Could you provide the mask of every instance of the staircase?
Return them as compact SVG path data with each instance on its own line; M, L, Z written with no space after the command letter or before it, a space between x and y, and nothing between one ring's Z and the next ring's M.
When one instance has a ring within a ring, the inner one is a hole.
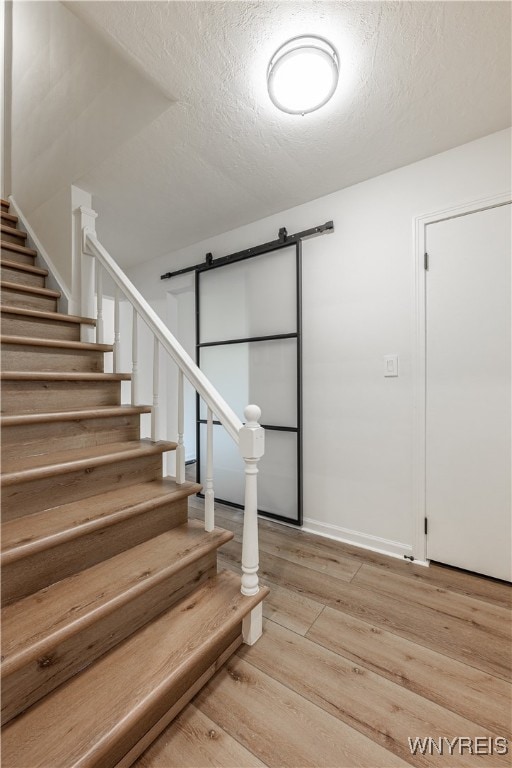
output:
M2 584L2 763L5 768L79 768L130 766L242 642L242 621L260 604L268 590L249 596L240 594L240 581L233 572L217 572L217 551L233 534L216 528L208 532L196 521L188 519L188 497L201 489L197 484L162 477L162 455L177 448L175 443L140 440L140 417L152 411L150 407L121 405L121 382L131 377L124 373L104 373L104 356L113 346L80 341L80 327L95 325L95 320L58 313L59 293L45 287L48 271L35 266L37 251L26 247L27 235L19 229L17 217L9 212L9 203L2 201L1 311L2 321Z

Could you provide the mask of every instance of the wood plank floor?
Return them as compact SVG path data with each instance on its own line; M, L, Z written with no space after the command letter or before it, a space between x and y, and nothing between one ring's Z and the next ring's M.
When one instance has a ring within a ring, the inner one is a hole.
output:
M260 577L272 590L264 605L264 635L254 647L243 646L135 764L140 768L249 768L253 766L312 768L390 768L394 766L509 766L512 749L511 625L512 589L506 584L440 566L423 567L325 539L268 521L260 520ZM240 572L242 512L217 505L216 524L234 532L235 538L220 550L219 566ZM408 738L444 737L454 743L452 755L445 741L443 753L411 754ZM490 739L495 746L493 755L461 753L457 737ZM510 740L509 754L500 754L492 740L499 737ZM190 517L203 518L202 501L192 499Z

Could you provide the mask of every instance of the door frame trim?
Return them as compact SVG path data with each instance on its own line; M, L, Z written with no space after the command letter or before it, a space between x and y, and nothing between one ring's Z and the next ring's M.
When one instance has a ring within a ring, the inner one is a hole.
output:
M424 256L426 248L426 225L435 223L506 204L512 202L512 192L510 191L471 201L418 216L413 219L414 264L413 275L413 292L414 302L412 352L413 399L413 503L412 507L413 525L412 553L414 560L427 564L427 536L424 524L426 513L426 277L424 263Z

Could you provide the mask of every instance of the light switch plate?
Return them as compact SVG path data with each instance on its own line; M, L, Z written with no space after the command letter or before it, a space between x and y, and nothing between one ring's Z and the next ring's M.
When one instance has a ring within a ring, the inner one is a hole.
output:
M398 377L398 355L388 355L384 356L384 377Z

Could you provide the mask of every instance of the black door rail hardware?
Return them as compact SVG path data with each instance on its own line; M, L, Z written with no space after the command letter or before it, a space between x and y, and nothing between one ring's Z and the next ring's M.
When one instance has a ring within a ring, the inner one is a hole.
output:
M193 266L183 268L165 273L160 276L161 280L167 279L190 272L199 272L222 266L275 250L283 246L283 244L292 245L302 240L326 233L334 231L334 225L333 221L328 221L322 225L299 232L289 236L285 227L279 228L278 239L222 257L214 259L212 253L207 253L205 257L205 261Z

